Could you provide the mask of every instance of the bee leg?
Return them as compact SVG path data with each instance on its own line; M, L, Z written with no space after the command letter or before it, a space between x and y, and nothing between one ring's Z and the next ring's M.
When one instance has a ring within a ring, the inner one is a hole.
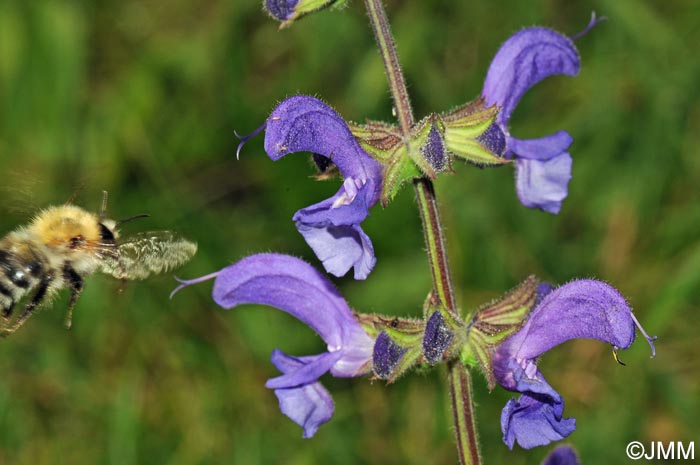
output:
M31 300L26 306L23 312L11 327L2 330L2 336L6 336L13 333L23 325L45 298L51 281L51 277L47 277L39 282L37 289Z
M12 313L15 303L14 299L8 307L4 308L2 312L2 322L0 322L0 337L8 336L12 332L8 326L8 323Z
M84 282L82 278L73 268L66 264L63 269L64 278L70 286L71 292L68 310L64 322L65 329L70 329L72 325L72 320L73 310L84 288Z
M12 292L4 285L0 282L0 300L7 302L2 308L2 318L7 319L12 315L13 309L16 303ZM3 257L0 257L0 267L4 267L5 263L1 261Z
M15 304L14 300L10 301L10 305L2 309L2 316L5 320L9 319L12 315Z

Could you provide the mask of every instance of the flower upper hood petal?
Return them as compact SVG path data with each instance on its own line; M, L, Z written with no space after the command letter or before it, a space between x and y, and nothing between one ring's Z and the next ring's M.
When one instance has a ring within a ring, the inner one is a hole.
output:
M520 99L531 87L545 78L556 74L575 75L579 73L580 61L578 51L571 39L550 29L537 27L524 29L510 37L501 47L492 61L489 68L482 93L488 105L498 105L502 108L496 120L505 127Z
M343 350L343 356L335 364L343 368L333 374L337 376L356 376L365 362L371 360L373 341L365 332L353 316L346 302L327 278L304 261L290 256L278 254L259 254L250 256L220 271L214 284L213 297L216 303L227 309L246 303L269 305L289 313L313 329L327 344L330 352ZM348 359L342 359L347 355Z
M350 177L363 180L372 179L378 192L381 184L382 168L378 162L365 153L351 132L347 124L339 114L319 99L310 96L298 95L285 100L274 109L267 121L264 147L271 159L276 160L288 154L298 152L310 152L325 156L337 165L342 175L346 178Z
M501 355L507 355L518 360L534 359L553 347L574 338L586 338L599 340L626 350L635 339L635 323L632 317L631 308L622 295L613 287L600 281L586 279L574 281L562 286L546 295L534 310L521 330L501 345L496 351Z

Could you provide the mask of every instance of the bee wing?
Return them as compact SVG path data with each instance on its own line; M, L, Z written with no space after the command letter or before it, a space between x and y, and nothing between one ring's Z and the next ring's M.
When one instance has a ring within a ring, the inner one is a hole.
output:
M182 265L191 259L198 249L196 244L171 231L152 231L134 234L118 241L117 246L108 253L101 254L101 271L118 279L144 279L153 274L164 273Z

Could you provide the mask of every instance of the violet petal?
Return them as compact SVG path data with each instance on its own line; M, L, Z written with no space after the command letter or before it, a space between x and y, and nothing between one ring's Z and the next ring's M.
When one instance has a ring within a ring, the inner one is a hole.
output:
M502 412L501 423L505 442L511 448L516 440L524 449L546 444L564 438L575 429L575 419L562 419L563 399L547 382L537 368L536 359L546 351L572 338L589 338L606 342L618 348L627 348L632 344L635 334L635 321L630 307L618 291L605 283L593 280L576 280L552 291L544 286L541 290L543 296L520 330L501 344L494 352L492 362L494 378L505 388L523 393L519 400L510 400Z
M533 311L528 320L521 330L503 343L497 350L497 354L506 354L518 360L533 359L555 346L574 338L586 338L599 340L623 349L629 348L635 338L635 325L631 315L631 309L622 295L611 286L600 281L585 279L571 282L562 286L546 295L540 304Z
M274 109L267 121L264 147L270 158L276 160L288 154L298 152L309 152L324 156L332 160L345 178L350 177L364 180L371 179L375 181L376 194L378 197L381 184L382 168L380 164L364 152L354 137L345 121L336 112L323 102L313 97L298 95L285 100Z
M536 299L533 308L536 308L548 294L552 292L556 288L552 284L545 282L540 282L537 287L536 294Z
M295 369L284 372L283 375L269 379L264 386L271 389L278 389L299 387L314 382L323 375L328 372L333 365L342 357L342 350L333 352L325 352L316 356L304 357L304 363Z
M276 160L289 153L307 151L327 158L335 164L346 180L336 195L326 200L298 211L294 216L297 228L322 262L327 271L337 276L343 276L353 267L355 279L365 279L372 269L376 261L370 239L358 225L367 217L369 209L378 201L381 190L383 170L381 165L362 150L344 120L332 109L316 98L301 95L287 99L275 108L267 122L265 141L265 149L271 159Z
M299 231L322 263L327 272L339 277L345 275L350 268L354 268L354 279L366 279L376 262L371 241L359 225L366 217L371 206L371 200L374 195L374 186L372 180L362 183L348 177L338 192L332 197L316 204L298 211L293 218Z
M312 328L326 343L330 352L343 350L343 355L331 370L334 376L356 376L362 373L372 356L373 340L362 328L355 319L346 302L326 277L302 260L289 256L277 254L258 254L246 258L220 271L214 283L213 297L216 303L227 309L246 303L269 305L287 312Z
M550 29L540 28L527 28L513 35L503 44L492 61L489 68L482 93L488 106L496 104L502 107L497 119L498 123L505 127L517 104L527 90L546 77L557 74L577 75L580 65L579 55L571 39Z
M317 225L311 226L297 221L297 229L322 263L327 272L338 277L345 275L350 268L354 266L354 278L358 280L366 279L376 263L376 259L373 252L373 246L369 238L360 226L353 225L349 226Z
M501 417L501 426L503 433L503 439L507 446L512 449L516 441L522 448L527 449L548 444L554 441L560 440L568 436L575 430L576 424L575 419L562 417L564 406L563 402L553 403L547 399L543 401L523 393L519 399L511 399L503 409Z
M541 465L580 465L579 459L574 449L568 445L564 445L556 448L545 458Z
M565 131L561 130L554 134L535 139L522 140L514 137L507 137L507 143L508 149L514 153L520 158L544 161L558 156L567 151L574 139Z
M503 360L494 357L494 375L501 386L509 390L524 393L530 393L543 399L548 397L553 402L563 402L559 393L551 387L537 367L535 361L531 360L527 360L521 361L514 358L507 358Z
M556 214L560 211L562 203L568 194L568 184L571 178L572 162L571 156L566 152L556 157L545 161L522 159L516 159L516 189L518 197L522 204L528 207L541 209L549 213Z
M304 429L303 438L312 438L320 425L330 420L334 412L334 403L328 391L318 381L294 388L275 389L275 393L278 398L280 410L287 416ZM272 363L285 374L302 368L306 362L307 357L298 358L289 356L276 349L271 356Z

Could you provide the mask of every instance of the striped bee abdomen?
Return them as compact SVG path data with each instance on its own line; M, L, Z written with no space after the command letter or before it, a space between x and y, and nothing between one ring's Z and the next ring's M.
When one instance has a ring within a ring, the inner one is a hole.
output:
M24 247L17 247L17 241L14 246L7 248L3 247L8 243L7 237L0 242L0 308L2 312L2 316L6 318L11 316L16 303L26 294L35 288L41 280L44 273L44 264L45 258L33 247L20 243Z

